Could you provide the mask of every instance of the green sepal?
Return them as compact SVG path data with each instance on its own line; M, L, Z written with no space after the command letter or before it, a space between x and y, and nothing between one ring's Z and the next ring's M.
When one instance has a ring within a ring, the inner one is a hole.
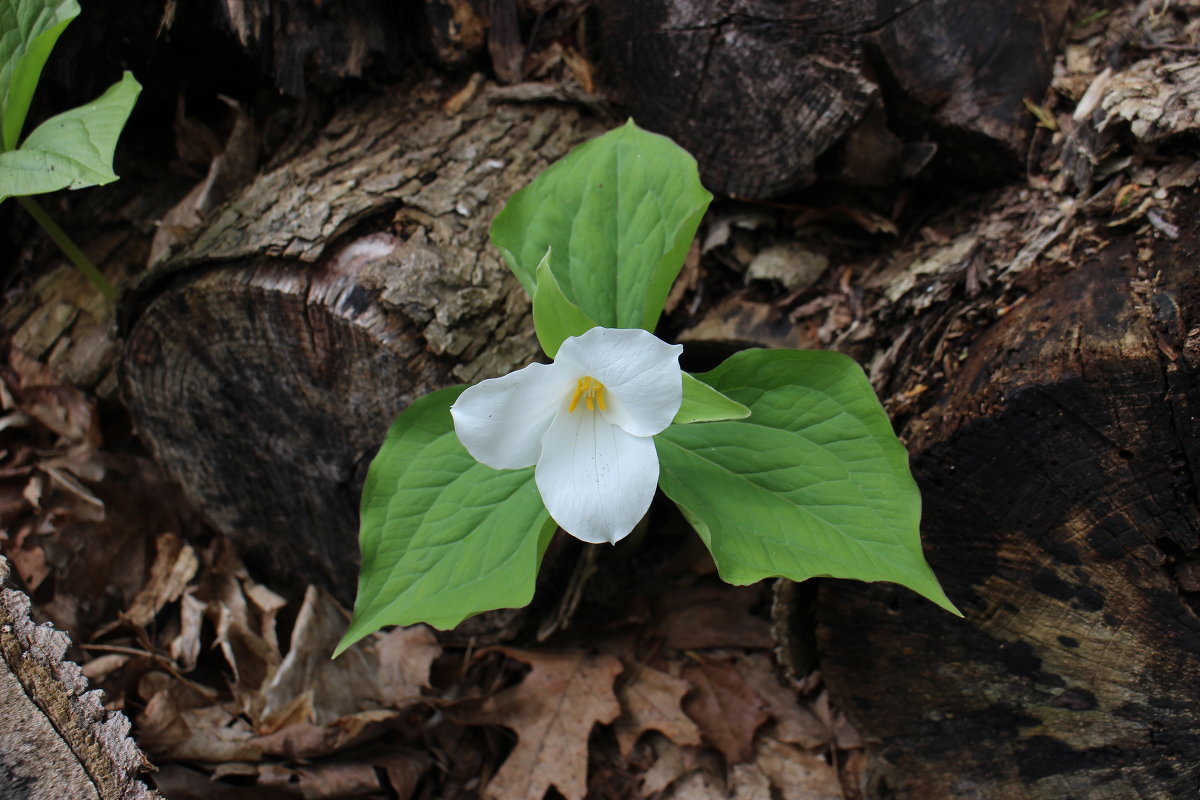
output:
M548 357L553 358L566 338L581 335L597 325L564 295L550 267L551 249L548 248L536 270L536 282L532 303L535 328L540 344Z
M683 398L682 403L672 422L674 424L689 424L693 423L743 419L751 415L750 408L726 396L689 373L683 371Z

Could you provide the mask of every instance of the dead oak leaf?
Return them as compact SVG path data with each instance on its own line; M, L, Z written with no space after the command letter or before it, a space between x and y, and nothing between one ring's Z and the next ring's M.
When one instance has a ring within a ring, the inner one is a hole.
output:
M772 735L775 739L813 749L828 745L831 740L831 727L809 704L802 704L795 691L785 686L778 677L774 663L768 654L759 652L739 657L736 662L740 674L748 686L763 699L769 714L776 720Z
M753 740L756 730L770 718L762 699L745 681L731 660L703 659L684 668L683 677L698 689L695 695L685 703L685 710L698 725L706 742L721 751L730 766L749 761L753 758Z
M490 800L536 800L543 797L552 784L568 800L582 800L586 793L588 738L595 723L610 723L620 715L621 709L613 690L614 679L623 669L621 662L609 656L576 651L553 653L503 648L491 649L530 665L531 671L520 684L485 700L475 709L454 714L456 721L465 724L488 724L505 726L517 733L518 743L486 788L484 796Z
M620 751L627 758L641 734L649 730L656 730L680 745L699 745L701 741L700 728L683 712L682 699L691 689L691 684L684 680L645 665L637 664L629 671L628 678L616 690L623 714L616 722L615 729Z

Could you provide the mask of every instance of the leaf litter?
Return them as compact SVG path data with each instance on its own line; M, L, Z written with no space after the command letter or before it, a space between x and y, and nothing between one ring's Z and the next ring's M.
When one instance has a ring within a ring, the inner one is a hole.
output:
M119 438L106 442L96 404L87 394L60 384L37 362L11 349L0 377L5 422L0 427L0 550L16 564L40 614L70 629L88 679L104 690L107 706L130 714L138 742L159 769L151 778L168 798L517 798L813 798L858 796L839 789L839 772L862 748L819 691L787 678L774 659L762 588L721 585L702 546L667 542L667 556L642 570L636 591L613 592L614 569L604 570L576 620L544 642L524 648L499 645L478 649L441 643L433 630L421 625L376 633L335 661L328 657L348 621L348 612L316 586L291 601L252 577L229 540L213 533L193 516L146 459L116 452L129 446ZM80 486L53 480L45 464L68 470ZM100 569L105 587L81 577ZM129 497L113 503L118 486Z

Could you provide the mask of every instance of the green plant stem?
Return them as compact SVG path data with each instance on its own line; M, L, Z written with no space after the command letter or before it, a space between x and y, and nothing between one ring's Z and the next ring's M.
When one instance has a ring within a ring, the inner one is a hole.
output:
M108 301L116 303L116 292L114 287L48 214L36 200L28 196L20 196L15 199L41 226L69 259L101 293Z

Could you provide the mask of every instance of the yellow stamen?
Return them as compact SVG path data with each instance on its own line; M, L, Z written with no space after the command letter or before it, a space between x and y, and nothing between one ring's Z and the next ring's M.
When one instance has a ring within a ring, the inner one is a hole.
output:
M604 385L590 376L578 379L576 388L568 408L568 412L574 412L581 398L585 399L587 409L594 412L597 407L601 410L606 410Z

